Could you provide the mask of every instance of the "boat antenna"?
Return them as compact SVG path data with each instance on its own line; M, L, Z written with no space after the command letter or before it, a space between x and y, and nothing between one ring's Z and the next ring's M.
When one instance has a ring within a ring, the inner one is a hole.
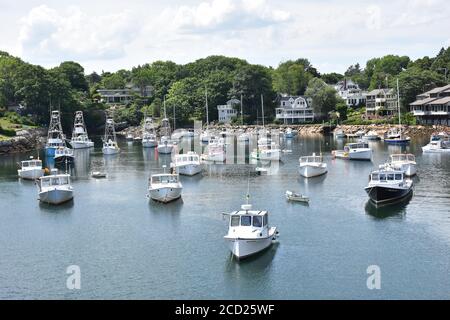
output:
M247 192L246 196L247 204L249 204L250 195L249 190L249 186L250 186L249 182L250 174L250 170L248 170L247 186Z

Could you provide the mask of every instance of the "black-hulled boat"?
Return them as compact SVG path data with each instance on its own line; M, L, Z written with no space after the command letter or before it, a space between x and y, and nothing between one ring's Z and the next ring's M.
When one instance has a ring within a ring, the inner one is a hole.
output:
M381 166L379 170L373 171L370 175L370 180L368 185L365 190L372 202L376 204L382 204L396 202L410 195L413 189L413 184L412 180L406 179L403 171L394 169L387 165L385 166Z

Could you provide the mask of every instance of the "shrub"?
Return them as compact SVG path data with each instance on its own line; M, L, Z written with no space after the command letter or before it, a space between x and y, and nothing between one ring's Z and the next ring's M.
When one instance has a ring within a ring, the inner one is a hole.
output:
M5 129L2 128L0 124L0 134L10 137L16 136L16 132L15 130Z

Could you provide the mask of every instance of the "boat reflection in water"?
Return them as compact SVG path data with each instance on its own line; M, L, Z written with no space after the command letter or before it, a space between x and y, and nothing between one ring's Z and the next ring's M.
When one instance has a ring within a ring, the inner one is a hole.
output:
M375 204L373 201L369 200L366 203L365 208L366 214L378 219L395 218L393 217L403 218L406 214L407 210L406 210L409 203L413 196L413 193L410 193L408 196L394 203L391 203L379 205Z

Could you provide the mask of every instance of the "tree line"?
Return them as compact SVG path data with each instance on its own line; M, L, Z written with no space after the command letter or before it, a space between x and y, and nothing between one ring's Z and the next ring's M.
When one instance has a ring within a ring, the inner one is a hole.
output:
M71 123L73 114L76 110L84 110L91 125L99 126L103 120L97 111L107 109L97 93L97 89L120 89L132 84L142 92L149 86L154 90L150 97L144 97L137 92L136 97L128 106L116 109L114 113L116 121L136 125L140 123L144 114L160 117L163 112L163 101L166 101L167 115L172 118L174 109L178 126L192 124L193 119L206 121L205 94L208 93L209 121L217 120L217 105L224 104L231 98L243 99L244 122L251 125L261 119L261 104L260 95L264 96L266 122L273 121L280 94L297 95L304 95L313 99L313 107L316 114L325 119L333 111L342 111L345 106L331 86L344 79L350 79L359 84L362 89L370 90L387 86L395 89L395 80L399 78L403 108L413 101L418 94L449 82L450 58L450 48L441 49L435 57L424 57L414 61L406 56L389 55L367 61L364 67L357 63L349 67L344 74L334 73L321 74L306 58L282 62L275 68L252 64L242 59L219 56L211 56L184 65L180 65L170 61L159 61L134 67L130 70L85 74L84 68L77 62L67 61L54 68L48 69L28 63L5 52L0 51L0 108L4 109L8 106L20 104L26 107L26 113L31 115L37 124L46 125L49 119L49 107L58 108L65 115L72 115L64 118L68 125Z

